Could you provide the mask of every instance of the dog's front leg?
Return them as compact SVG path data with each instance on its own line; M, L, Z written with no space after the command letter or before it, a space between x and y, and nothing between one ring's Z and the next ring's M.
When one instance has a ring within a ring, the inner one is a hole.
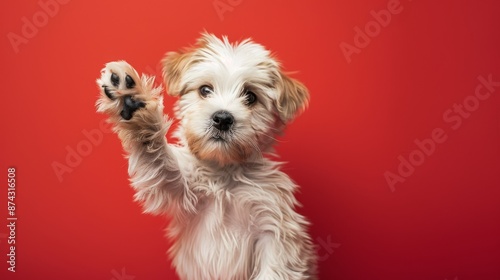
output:
M131 185L136 190L135 199L143 203L144 211L157 214L166 211L171 206L177 206L186 210L192 209L196 199L185 185L176 155L175 147L167 143L165 136L170 124L163 112L163 104L161 94L161 88L154 88L154 79L144 76L140 78L135 70L127 63L123 61L108 63L101 72L101 77L97 81L101 94L97 102L97 111L109 114L109 120L114 126L114 131L118 134L124 149L128 153L129 165L128 171L131 178Z

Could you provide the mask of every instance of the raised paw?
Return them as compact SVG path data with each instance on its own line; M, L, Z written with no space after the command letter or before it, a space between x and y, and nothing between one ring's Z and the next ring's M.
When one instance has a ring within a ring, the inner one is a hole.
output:
M110 113L118 113L124 120L130 120L133 116L134 112L142 108L146 107L146 102L147 96L144 95L140 80L137 73L126 61L109 62L101 72L101 77L97 81L98 85L100 86L102 95L98 102L98 110Z

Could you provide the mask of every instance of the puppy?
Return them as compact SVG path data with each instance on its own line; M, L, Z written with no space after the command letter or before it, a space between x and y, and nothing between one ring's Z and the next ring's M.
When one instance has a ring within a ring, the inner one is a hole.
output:
M316 262L315 249L307 232L308 221L294 210L298 203L293 194L297 186L280 168L281 164L267 157L278 133L307 105L309 95L305 86L281 72L279 64L265 48L249 39L232 45L225 36L221 39L209 34L202 34L195 47L179 52L169 52L163 60L163 75L170 95L178 98L174 113L180 124L175 133L178 143L172 145L165 136L172 122L163 114L162 89L154 86L154 78L139 74L125 61L111 62L106 65L97 81L101 94L97 102L97 111L107 114L128 156L131 185L136 191L135 200L141 202L146 213L171 215L172 219L167 234L175 242L169 251L174 266L181 279L197 280L222 279L316 279Z

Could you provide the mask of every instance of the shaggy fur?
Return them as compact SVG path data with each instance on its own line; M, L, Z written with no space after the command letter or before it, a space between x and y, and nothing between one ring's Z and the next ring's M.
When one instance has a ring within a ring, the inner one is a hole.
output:
M308 93L304 85L282 73L278 63L265 48L249 40L231 45L225 37L220 39L210 34L203 34L195 47L179 52L168 53L163 61L165 82L168 86L168 93L179 98L175 110L180 125L175 134L178 144L170 144L165 137L172 122L163 114L162 89L154 86L154 79L137 73L130 65L123 61L107 63L98 82L101 93L96 109L107 114L128 155L131 184L136 191L135 199L142 203L146 213L171 215L172 220L167 233L175 242L169 251L178 275L183 279L195 280L200 279L316 279L316 262L315 249L307 232L308 221L294 210L298 203L293 194L297 186L286 174L280 171L280 164L266 157L275 141L274 137L307 105ZM218 129L214 123L214 113L222 110L234 116L228 130Z

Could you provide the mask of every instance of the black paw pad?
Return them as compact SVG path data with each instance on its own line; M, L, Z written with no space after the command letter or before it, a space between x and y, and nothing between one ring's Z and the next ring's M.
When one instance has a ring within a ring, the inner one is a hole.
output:
M111 79L110 79L112 84L114 87L118 87L120 82L120 79L118 75L114 73L111 74Z
M134 79L133 81L132 77L127 74L125 78L126 86L129 90L130 89L136 86Z
M123 109L120 114L124 120L130 120L132 117L134 112L139 109L145 107L145 103L141 101L137 101L132 98L132 96L124 96L124 105Z
M109 99L114 100L116 99L115 96L114 97L110 91L107 86L103 85L102 87L104 91L104 92Z

